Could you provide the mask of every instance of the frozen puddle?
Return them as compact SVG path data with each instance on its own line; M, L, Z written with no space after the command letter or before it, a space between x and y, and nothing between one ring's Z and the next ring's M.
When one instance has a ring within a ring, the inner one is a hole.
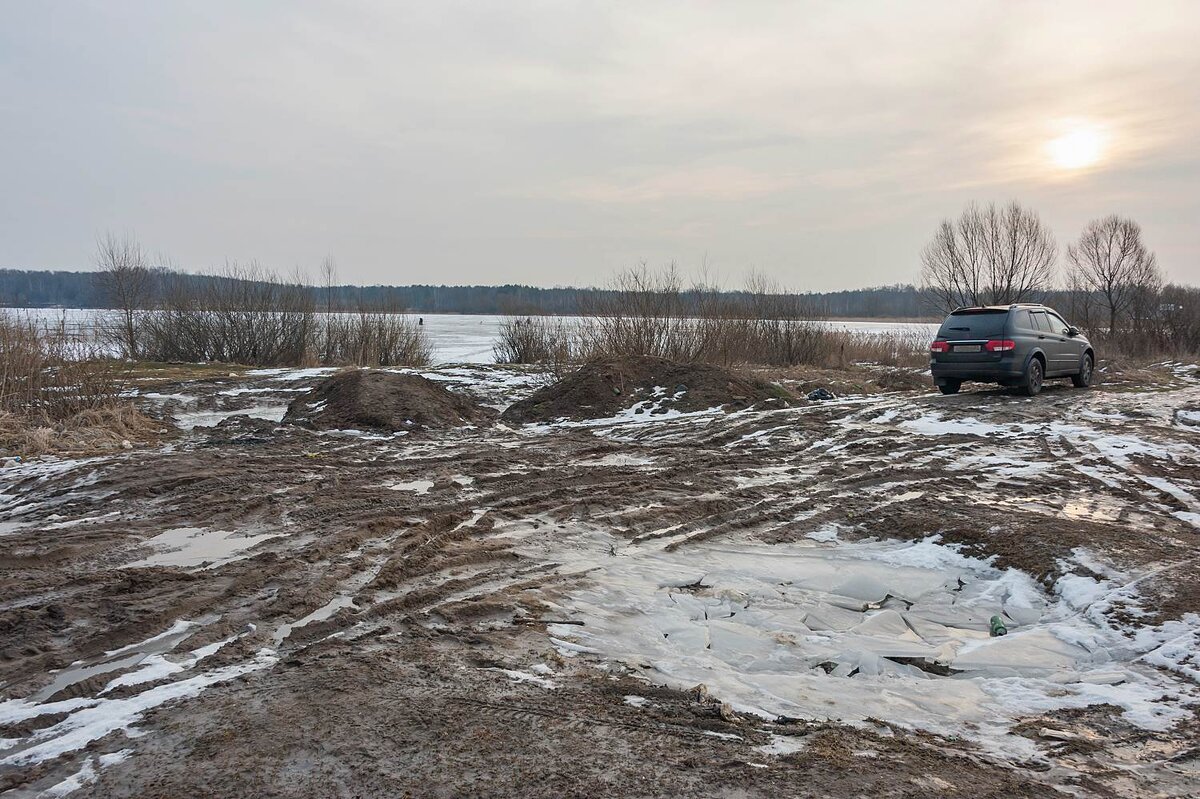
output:
M617 453L590 460L579 461L576 465L587 467L597 467L616 466L620 467L629 466L645 466L654 464L654 459L644 456Z
M1177 698L1195 688L1133 662L1158 645L1150 639L1140 646L1115 630L1092 621L1061 598L1047 596L1024 572L998 570L929 539L922 542L802 542L784 545L702 545L675 552L618 549L620 555L582 563L564 556L569 569L588 572L585 584L562 601L564 611L585 626L551 626L550 631L568 657L591 651L626 665L655 682L686 688L701 683L741 712L858 722L870 718L977 740L995 753L1020 759L1036 753L1030 741L1006 733L1013 718L1056 709L1108 702L1123 708L1129 721L1147 728L1164 729L1183 716ZM992 638L988 620L999 615L1010 632Z
M197 567L202 566L213 567L249 556L246 551L258 543L279 536L278 532L254 535L192 527L171 529L143 542L142 546L154 548L157 552L143 559L127 564L127 568L158 566Z
M287 410L287 404L276 404L272 405L259 405L241 409L215 410L200 410L180 412L174 414L180 428L186 430L193 430L198 427L212 427L231 417L242 415L254 418L258 418L273 422L281 422Z
M428 480L416 480L405 482L397 482L388 486L391 490L412 492L418 494L427 494L435 485L434 481Z
M247 408L233 409L199 409L199 397L182 394L165 394L149 392L140 395L142 399L150 400L164 406L175 402L179 406L174 408L171 415L176 419L179 427L184 430L193 430L199 427L212 427L231 417L242 415L280 423L286 413L287 402L261 403ZM235 395L241 393L267 393L272 390L243 388L219 392L226 395Z

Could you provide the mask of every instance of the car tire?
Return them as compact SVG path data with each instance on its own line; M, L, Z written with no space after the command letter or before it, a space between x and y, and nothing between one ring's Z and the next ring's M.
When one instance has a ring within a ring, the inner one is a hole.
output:
M1088 388L1091 384L1094 374L1094 363L1092 354L1085 354L1083 358L1079 373L1071 377L1072 383L1076 388Z
M939 391L944 395L950 395L957 394L961 387L961 381L947 381L938 384Z
M1036 396L1042 389L1044 378L1044 368L1041 361L1035 357L1030 359L1026 369L1025 379L1022 385L1022 393L1026 396Z

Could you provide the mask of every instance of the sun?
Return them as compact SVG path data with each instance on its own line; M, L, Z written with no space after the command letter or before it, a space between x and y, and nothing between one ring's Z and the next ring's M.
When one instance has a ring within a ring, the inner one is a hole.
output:
M1093 166L1101 161L1105 153L1106 136L1100 127L1090 122L1073 122L1062 134L1047 143L1046 150L1054 165L1063 170L1078 170Z

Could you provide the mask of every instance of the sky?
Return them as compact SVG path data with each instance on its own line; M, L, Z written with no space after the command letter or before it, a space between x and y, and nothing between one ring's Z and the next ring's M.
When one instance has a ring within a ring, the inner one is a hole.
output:
M942 218L958 214L966 203L1016 200L1038 211L1065 247L1090 219L1117 212L1138 219L1169 280L1200 282L1200 2L1178 2L878 2L452 2L261 0L0 2L0 268L88 269L100 234L128 233L184 270L212 270L228 259L311 273L331 253L345 283L604 285L618 269L674 262L732 287L757 271L794 290L830 290L917 281L920 250Z

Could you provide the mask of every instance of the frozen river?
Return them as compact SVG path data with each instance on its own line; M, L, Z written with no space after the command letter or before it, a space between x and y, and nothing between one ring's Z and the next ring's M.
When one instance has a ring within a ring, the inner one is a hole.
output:
M505 315L427 314L415 314L410 317L421 320L434 348L435 361L439 363L494 363L493 347ZM36 320L40 325L55 327L62 323L71 334L86 333L93 330L98 316L106 312L90 309L7 309L10 315ZM937 324L882 321L828 321L820 323L834 329L839 329L868 334L895 334L932 337L938 328ZM577 320L579 317L563 317L567 320Z

